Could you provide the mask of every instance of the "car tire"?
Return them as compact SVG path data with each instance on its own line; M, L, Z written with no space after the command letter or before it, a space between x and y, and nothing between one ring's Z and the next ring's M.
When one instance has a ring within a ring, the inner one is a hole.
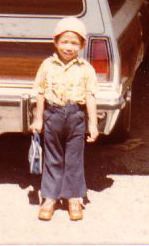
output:
M131 98L128 98L130 99L126 101L126 105L125 106L122 110L119 115L119 117L114 128L109 137L112 142L121 142L125 140L129 137L130 133L131 125Z
M104 135L102 138L102 142L105 143L112 143L114 144L123 142L128 138L130 134L131 124L131 93L129 96L129 100L126 100L126 102L125 106L121 111L117 120L115 126L112 131L109 135Z

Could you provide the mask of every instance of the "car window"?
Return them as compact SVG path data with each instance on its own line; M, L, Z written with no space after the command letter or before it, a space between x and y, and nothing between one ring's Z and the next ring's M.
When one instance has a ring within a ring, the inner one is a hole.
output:
M126 1L127 0L108 0L112 15L114 16L117 12L122 6Z
M0 15L7 14L13 14L13 15L17 14L42 15L77 15L81 13L82 13L84 5L84 0L36 0L0 0Z

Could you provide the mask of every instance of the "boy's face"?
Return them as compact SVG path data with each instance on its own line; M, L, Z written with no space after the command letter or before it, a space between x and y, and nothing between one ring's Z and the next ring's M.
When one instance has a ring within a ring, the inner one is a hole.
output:
M59 56L62 61L66 64L70 61L77 57L80 50L83 46L83 39L77 34L73 32L68 31L62 34L61 34L55 42L55 46L57 50Z

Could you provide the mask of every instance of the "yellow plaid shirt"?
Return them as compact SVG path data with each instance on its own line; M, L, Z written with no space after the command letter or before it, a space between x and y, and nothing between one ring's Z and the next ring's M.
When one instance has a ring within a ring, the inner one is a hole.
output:
M39 93L44 95L45 99L51 104L65 105L66 103L70 101L75 103L84 104L86 103L86 94L88 93L95 94L96 88L97 79L96 74L94 69L87 61L82 58L77 58L71 61L65 65L58 57L56 53L54 55L44 60L38 69L34 84L34 91L36 96Z

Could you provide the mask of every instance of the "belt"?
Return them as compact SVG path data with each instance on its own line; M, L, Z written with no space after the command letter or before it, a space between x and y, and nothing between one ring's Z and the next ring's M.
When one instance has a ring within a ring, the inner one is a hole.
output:
M69 107L67 108L72 107L73 107L80 110L84 111L86 107L85 104L81 104L77 103L70 101L72 102L68 101L67 102L65 105L59 105L55 103L53 103L51 104L46 101L45 103L45 107L46 109L50 108L54 108L61 109Z

